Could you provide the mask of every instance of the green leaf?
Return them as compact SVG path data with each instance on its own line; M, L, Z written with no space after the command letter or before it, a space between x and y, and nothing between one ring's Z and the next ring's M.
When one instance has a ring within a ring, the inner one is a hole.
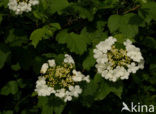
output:
M96 25L97 31L99 31L103 32L104 30L104 28L107 23L106 21L97 21Z
M42 10L46 10L48 7L48 0L40 0L40 4L38 5L41 5L42 9Z
M99 74L97 74L95 75L93 80L90 80L92 81L88 84L87 85L83 91L83 96L94 96L95 95L99 85L98 82L99 82L101 78L98 77L100 76L96 76Z
M153 76L155 76L156 74L156 64L151 64L150 67L150 71Z
M147 0L136 0L136 3L145 4L147 3Z
M134 23L134 20L135 22L137 18L137 21L139 17L136 16L136 14L130 13L128 14L127 14L123 16L117 15L113 15L109 17L108 24L109 29L111 32L112 33L117 32L117 31L121 33L127 38L133 38L138 32L138 25L139 27L140 23ZM132 18L133 20L133 21L132 23ZM135 19L133 19L134 18L135 16Z
M100 41L104 41L107 37L108 39L108 32L103 32L103 30L96 30L96 31L89 34L89 37L91 41L93 46L95 47Z
M120 1L118 0L105 0L101 5L105 8L113 8L115 4L116 4Z
M95 78L88 84L87 85L84 89L82 95L82 99L83 99L82 101L83 105L90 107L91 104L95 101L99 100L103 100L108 94L112 92L113 93L119 97L121 97L122 92L122 88L123 88L121 83L119 82L117 82L114 84L111 82L106 81L105 79L100 76L102 75L97 74L93 77Z
M91 67L94 66L95 62L96 64L96 61L93 56L93 50L90 50L89 54L83 62L83 68L87 70L90 70Z
M76 54L80 54L80 55L84 53L87 49L87 44L89 41L90 40L86 41L88 40L85 41L86 38L84 36L76 34L72 32L71 34L70 32L70 37L66 40L67 46L70 50L71 52L75 52Z
M64 104L60 104L59 106L54 106L54 110L55 114L62 114L63 111L65 106Z
M17 83L20 89L21 88L25 88L26 86L26 84L23 79L19 78L17 81Z
M13 94L13 95L17 93L18 91L18 85L16 81L10 81L1 89L0 94L2 95L6 95Z
M88 39L88 34L86 28L84 28L81 32L80 34L72 33L74 32L68 33L67 34L67 30L64 30L58 33L57 37L56 35L56 40L61 44L67 44L67 46L70 50L70 51L75 53L81 55L86 51L87 51L87 46L90 42L89 37Z
M65 54L58 54L60 55L56 55L54 56L56 63L57 64L62 64L63 61L65 56L63 55Z
M127 40L124 36L125 35L119 34L117 34L113 36L117 39L117 41L122 44L123 44L123 42ZM133 42L135 42L135 39L133 38L127 38L129 39Z
M61 14L63 9L64 9L69 6L69 4L67 0L51 0L49 4L50 5L49 10L51 14L54 14L56 12L59 14Z
M65 44L67 39L68 37L69 39L70 34L69 34L67 29L61 31L57 34L56 39L60 44Z
M141 9L141 12L139 13L144 13L142 15L144 19L145 17L145 21L146 20L150 18L154 20L156 20L156 11L155 13L156 9L156 2L149 2L145 4L144 3Z
M144 36L140 38L143 40L142 43L144 45L147 47L148 47L152 49L152 48L155 49L156 49L156 39L152 37L146 36L147 37Z
M118 30L120 26L120 22L121 16L119 15L111 15L108 20L108 26L110 30L111 33L112 31L112 33Z
M11 110L6 110L8 111L4 111L1 113L0 114L13 114L13 111Z
M60 25L57 23L50 23L50 24L43 27L35 30L31 33L30 40L32 40L32 45L35 47L38 45L39 41L43 40L41 39L46 39L53 36L55 31L59 30L60 29L61 29Z
M132 13L130 13L125 15L121 18L120 23L120 32L126 36L124 37L130 38L134 37L138 32L138 25L132 24L130 23L130 19L134 17L136 15Z
M10 52L8 52L6 53L1 50L0 51L0 69L3 67L6 61L8 56L9 56Z
M40 56L36 56L34 59L33 64L33 71L37 74L38 74L44 61L42 59Z
M55 96L51 96L49 97L39 97L38 101L38 105L42 110L42 114L53 114L53 113L57 114L61 114L65 106L65 103L58 98L54 97Z
M37 10L33 10L32 13L35 18L34 20L37 22L37 20L41 20L44 24L48 19L48 18L44 12L41 12L43 9L41 11Z
M38 105L42 110L41 114L53 114L53 107L51 107L48 103L48 97L39 97L38 101Z
M119 97L121 97L122 91L122 85L119 83L113 84L111 81L111 83L105 80L100 76L102 75L96 75L95 78L96 76L95 80L96 78L95 82L99 84L98 90L96 92L95 100L103 100L108 94L112 92L113 93Z
M11 65L11 68L15 71L19 71L21 68L19 63L18 63L14 65Z
M55 31L56 31L61 29L61 27L59 23L50 23L47 27L48 29L46 35L49 36L49 37L54 35Z
M98 84L94 82L96 81L92 80L91 79L90 83L89 83L84 87L82 95L80 96L82 96L81 100L82 98L81 103L85 106L90 107L94 101L94 97L96 93L96 91L98 88Z
M144 10L145 9L140 9L139 11L138 9L138 14L145 22L149 24L152 19L151 16L150 17L148 11Z
M3 6L5 8L9 7L8 6L8 4L9 0L1 0L0 3L0 7Z
M30 40L32 40L32 44L35 48L37 46L40 40L42 40L46 32L46 28L42 27L44 28L41 28L37 29L31 33Z
M92 10L89 10L80 6L76 4L71 4L72 8L71 11L72 9L74 13L80 15L78 16L84 19L89 19L87 20L92 21L94 18L94 13L97 13Z
M6 43L10 45L11 47L15 47L18 46L19 47L23 45L23 44L28 42L27 36L22 35L24 34L23 31L19 30L15 31L16 30L12 29L10 31L9 29L9 34L6 39L5 42ZM21 33L19 34L14 34L16 33Z

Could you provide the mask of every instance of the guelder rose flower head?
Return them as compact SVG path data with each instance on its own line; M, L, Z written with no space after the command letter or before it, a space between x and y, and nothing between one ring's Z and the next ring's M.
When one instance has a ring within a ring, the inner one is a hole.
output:
M16 15L22 14L24 12L29 12L33 9L31 7L36 5L39 4L39 0L9 0L8 6L10 10L14 11Z
M112 37L108 37L105 41L102 41L98 44L97 44L95 49L93 50L94 54L94 58L95 58L97 63L95 66L97 69L98 73L100 73L102 77L111 81L115 82L119 79L123 80L129 78L130 73L135 73L138 71L136 70L143 69L144 67L144 60L141 53L139 48L135 47L129 39L126 40L123 44L124 47L125 45L125 49L119 49L115 47L115 43L117 42L117 39Z
M41 72L42 76L39 76L39 77L36 83L36 88L35 90L38 94L38 96L50 96L51 94L55 94L56 97L60 97L59 98L64 100L65 102L70 101L71 101L73 97L77 97L82 93L82 89L79 84L83 81L88 83L90 82L90 78L89 75L86 76L79 71L76 71L75 68L75 63L73 59L70 55L66 54L65 55L64 62L60 65L56 65L55 61L54 59L48 60L48 63L44 63L41 68Z

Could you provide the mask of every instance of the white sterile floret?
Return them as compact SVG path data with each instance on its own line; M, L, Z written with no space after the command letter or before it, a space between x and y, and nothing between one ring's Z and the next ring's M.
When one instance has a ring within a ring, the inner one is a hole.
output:
M128 66L128 71L129 73L133 72L131 73L136 73L136 72L139 68L139 66L138 68L134 62L133 62L129 65Z
M122 44L127 45L132 45L132 42L128 39Z
M98 44L97 44L95 49L93 50L94 54L94 59L95 57L97 64L94 66L97 68L97 72L101 74L102 77L108 80L115 82L119 79L123 80L129 78L130 73L135 73L138 71L136 70L143 69L144 67L144 60L141 53L139 48L135 47L129 39L124 42L123 45L124 45L126 49L117 49L115 46L116 38L111 37L107 37L109 38L104 41L102 41Z
M71 64L75 64L74 60L73 59L70 55L66 54L65 53L65 57L64 62L67 63Z
M81 95L82 91L82 90L79 85L75 85L77 86L69 86L69 91L64 89L65 88L57 90L55 94L57 97L62 98L63 98L65 102L73 100L72 99L72 97L78 97L80 93Z
M102 53L107 53L107 51L111 49L111 46L116 42L116 39L112 37L108 37L108 39L106 39L105 41L101 41L98 45L96 45L97 50L94 50L94 51L98 51L96 54L98 53L99 54L102 52ZM99 51L98 50L99 50Z
M71 78L75 81L73 82L77 82L86 81L88 84L90 82L90 78L88 74L87 76L83 75L80 71L76 71L75 69L71 72L75 75Z
M90 81L90 76L88 75L84 77L83 80L87 82L88 84Z
M82 73L75 70L73 70L73 74L76 75L71 78L76 82L79 82L83 80L84 76Z
M55 67L56 65L55 60L53 58L52 60L48 60L48 63L50 67Z
M35 5L39 4L39 0L29 0L29 2L31 5Z
M121 80L128 79L129 78L129 74L131 74L123 67L122 66L120 71L121 73L120 78Z
M124 45L126 46L127 54L130 58L137 62L140 62L143 58L139 48L138 48L131 44L127 44L129 45Z
M94 54L95 52L94 58L96 58L96 61L99 63L104 63L108 61L107 55L105 54L104 54L98 50L94 49Z
M47 70L49 67L48 63L44 63L41 68L40 73L45 74Z
M141 69L144 69L144 62L146 61L142 60L138 63L138 67Z
M132 43L130 40L126 40L124 43L125 46L127 51L127 56L129 56L133 61L138 62L139 65L142 65L138 67L142 69L144 68L144 60L141 53L140 49L138 48L134 45Z
M38 96L48 96L52 93L56 93L55 92L54 88L50 87L49 88L46 84L45 78L43 77L39 77L36 83L36 89L35 90L38 94Z
M79 85L74 86L76 87L72 86L70 86L69 89L71 93L71 96L78 97L80 93L81 95L82 91L82 90Z
M56 96L61 98L65 97L66 94L64 93L66 92L64 88L57 90L55 94Z
M8 6L10 10L14 11L16 15L22 14L24 12L29 12L33 9L31 7L35 5L39 4L39 0L28 0L24 1L26 0L21 1L15 0L9 0Z
M71 101L72 99L71 92L67 91L66 91L65 95L66 93L64 100L64 102Z

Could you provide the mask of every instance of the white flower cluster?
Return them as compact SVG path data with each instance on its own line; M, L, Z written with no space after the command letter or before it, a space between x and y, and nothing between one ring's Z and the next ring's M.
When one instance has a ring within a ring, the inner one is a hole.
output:
M58 79L61 80L61 75L63 78L63 84L65 84L65 80L63 75L67 72L70 74L72 73L71 78L70 75L66 76L69 78L67 80L71 82L73 84L69 84L69 86L58 88L60 89L55 89L55 83L54 86L49 86L47 83L46 77L48 74L46 73L50 71L50 76L52 76L53 75L52 70L56 68L57 68L57 66L55 62L55 60L48 60L48 63L44 63L41 68L41 70L40 72L44 75L39 77L36 83L36 88L35 90L38 94L38 96L49 96L53 93L56 96L64 100L65 102L73 100L72 99L72 97L77 97L82 93L82 89L80 88L79 83L82 81L86 81L88 83L90 82L89 75L86 76L84 75L80 72L75 70L70 67L72 69L71 73L68 72L70 72L69 68L67 68L67 70L62 67L58 66L59 72L55 71L55 73L57 73L58 77L57 75L54 79L56 78L60 78ZM65 53L64 63L69 65L72 64L74 65L74 61L72 57L70 55L66 54ZM47 70L51 68L53 69L51 70ZM68 66L66 65L65 65L66 67ZM64 72L63 73L63 74L60 73ZM52 78L53 77L49 78L52 79ZM67 81L66 85L68 83ZM68 69L69 71L67 71ZM57 74L53 74L55 75ZM44 76L45 74L45 78ZM59 83L60 85L60 82Z
M128 79L131 72L132 73L137 73L135 72L139 69L143 69L144 67L144 60L141 53L139 48L135 47L130 40L126 40L123 44L127 50L121 49L120 50L115 48L115 42L117 41L116 38L111 37L107 37L109 38L104 41L101 41L97 46L96 44L96 49L94 49L94 58L95 58L97 63L96 66L98 73L100 73L102 77L111 81L115 82L119 79L123 80L124 79Z
M8 6L10 10L14 11L16 15L22 14L24 12L29 12L33 9L31 7L36 5L39 4L39 0L9 0Z

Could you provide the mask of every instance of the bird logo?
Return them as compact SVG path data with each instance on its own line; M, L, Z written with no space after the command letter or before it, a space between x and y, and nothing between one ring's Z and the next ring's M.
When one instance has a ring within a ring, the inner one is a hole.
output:
M131 112L126 103L125 102L121 103L123 104L123 109L122 107L121 112L124 110Z

